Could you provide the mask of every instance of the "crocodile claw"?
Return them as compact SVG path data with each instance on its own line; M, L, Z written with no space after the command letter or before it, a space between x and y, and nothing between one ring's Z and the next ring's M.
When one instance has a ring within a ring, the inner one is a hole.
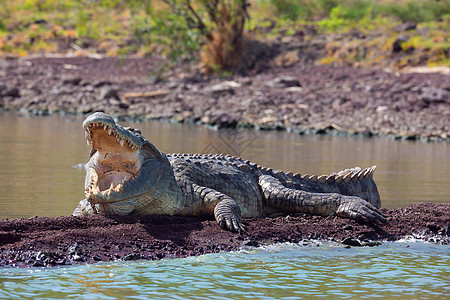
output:
M361 199L362 198L344 196L341 202L336 211L336 215L342 217L346 218L350 218L360 222L376 224L388 223L387 222L386 216L378 209L366 201Z
M229 217L230 216L223 216L225 217L219 219L218 222L221 228L232 232L243 233L245 232L245 228L243 224L237 219L233 216Z

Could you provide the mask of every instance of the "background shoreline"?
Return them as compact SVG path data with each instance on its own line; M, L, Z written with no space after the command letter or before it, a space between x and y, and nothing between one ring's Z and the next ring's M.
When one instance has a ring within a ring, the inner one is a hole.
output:
M213 128L242 126L263 130L285 130L301 134L326 134L364 136L388 136L394 139L430 141L450 141L450 81L448 75L437 73L389 73L381 70L350 67L334 67L330 65L297 65L289 67L270 67L262 72L243 75L235 75L225 78L219 76L207 77L190 72L186 67L173 70L164 81L155 82L148 74L162 62L154 58L135 58L131 59L75 57L69 58L40 58L0 60L0 110L23 110L39 115L54 113L68 113L85 114L100 110L112 115L126 117L136 120L165 120L181 123L205 124Z

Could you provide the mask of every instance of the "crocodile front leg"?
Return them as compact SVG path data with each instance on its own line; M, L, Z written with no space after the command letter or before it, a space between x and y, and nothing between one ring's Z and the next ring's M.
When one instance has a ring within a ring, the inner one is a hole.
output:
M195 204L193 206L194 211L193 212L194 215L209 215L213 212L216 220L219 224L221 228L235 232L242 232L246 230L241 222L242 221L241 210L237 202L233 198L214 189L198 185L199 184L192 183L193 198Z
M335 215L346 218L350 218L359 221L371 223L385 223L386 220L381 211L363 199L353 196L347 196L335 193L311 193L300 190L291 189L286 187L277 179L269 175L261 175L259 178L259 183L262 188L263 193L268 205L276 209L279 209L285 212L300 212L324 216Z
M244 232L245 230L244 226L241 222L242 218L241 217L241 210L239 206L235 200L225 195L223 200L218 203L215 207L214 212L215 217L221 228L229 230L233 232Z
M83 216L92 215L98 213L94 210L93 205L91 205L86 199L82 199L84 200L81 200L76 208L72 214L74 216Z

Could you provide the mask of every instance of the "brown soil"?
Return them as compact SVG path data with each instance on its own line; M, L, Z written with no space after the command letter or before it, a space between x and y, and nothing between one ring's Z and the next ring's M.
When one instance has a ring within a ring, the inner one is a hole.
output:
M139 119L159 119L216 126L247 126L259 129L283 129L301 134L339 134L368 136L379 135L411 140L436 141L450 141L450 76L438 73L424 74L414 73L406 74L385 72L381 70L349 67L318 66L307 62L296 62L288 66L278 67L273 64L262 66L247 74L225 78L215 77L204 77L187 70L187 66L180 67L168 73L163 81L156 81L151 72L157 70L162 62L154 58L133 58L128 59L108 58L99 59L84 57L30 58L0 60L0 109L24 110L39 114L58 112L83 114L101 110L113 115L127 116Z
M337 241L347 246L378 246L380 241L394 241L409 236L436 243L449 244L450 204L438 204L424 203L407 207L388 210L382 209L388 217L389 223L380 227L372 227L347 219L303 215L268 218L248 219L243 220L248 232L244 234L237 234L222 230L215 221L189 217L147 216L104 216L98 215L87 217L64 216L55 218L45 217L9 220L0 220L0 266L39 267L44 266L67 265L82 263L94 263L100 261L174 258L236 250L244 246L256 246L281 242L308 243L313 239Z

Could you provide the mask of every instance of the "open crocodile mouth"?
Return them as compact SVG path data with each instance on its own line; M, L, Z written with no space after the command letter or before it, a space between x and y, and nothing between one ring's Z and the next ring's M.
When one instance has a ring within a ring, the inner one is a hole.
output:
M90 161L88 166L91 168L90 173L89 184L86 190L86 197L100 193L104 195L108 195L113 191L120 192L125 184L135 179L141 167L139 151L141 145L137 144L130 135L127 130L120 126L117 126L113 121L106 120L106 122L94 121L84 124L85 134L87 144L92 148Z

